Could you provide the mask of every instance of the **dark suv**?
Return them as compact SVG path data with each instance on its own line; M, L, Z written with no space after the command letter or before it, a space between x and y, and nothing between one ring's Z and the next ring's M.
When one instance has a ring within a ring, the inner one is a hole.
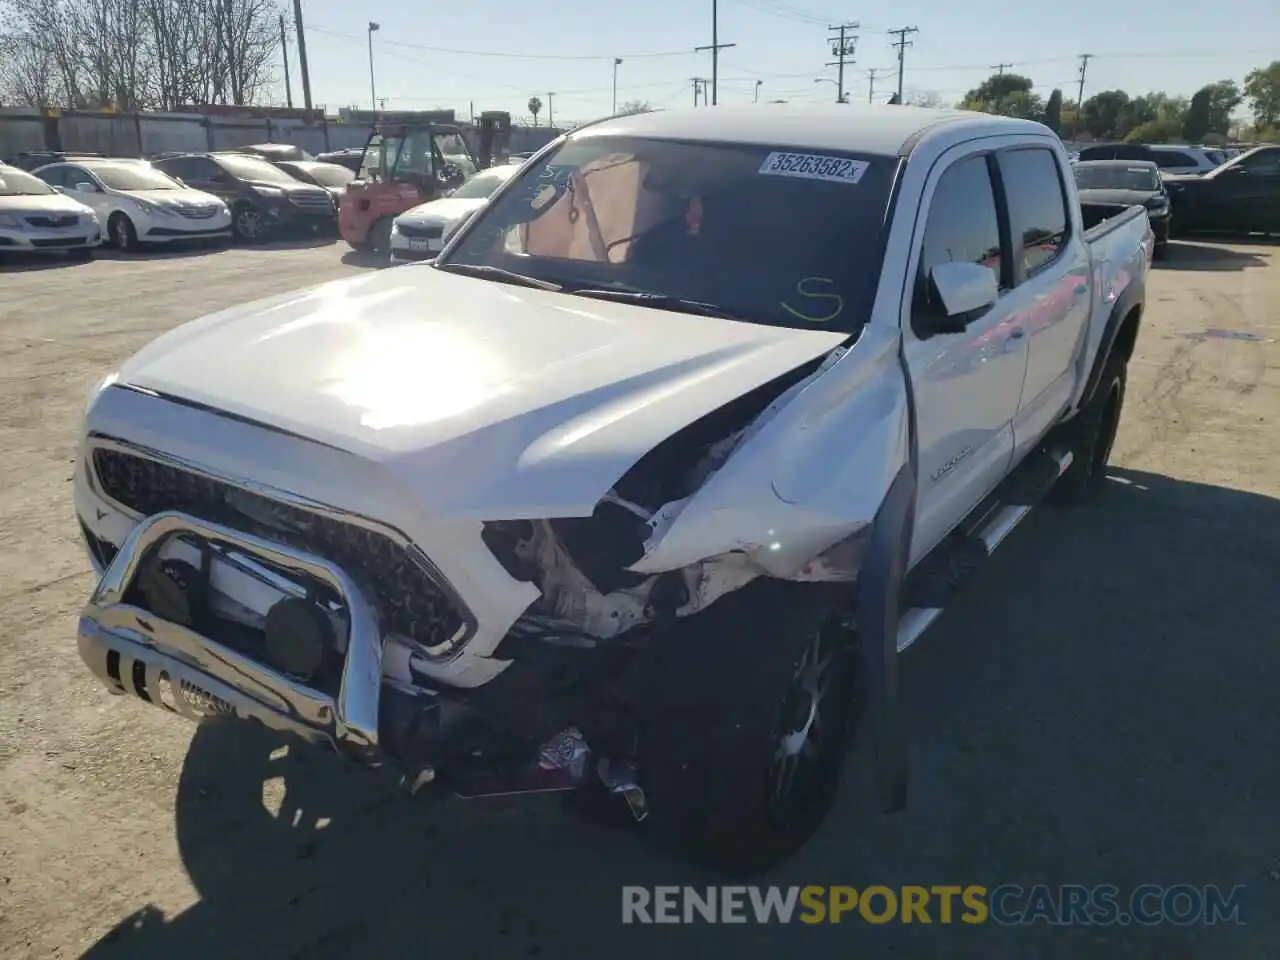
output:
M259 157L230 152L200 153L153 160L154 167L192 187L219 196L231 208L233 233L243 242L254 242L291 231L336 232L337 210L330 193L322 188L302 183L268 161Z

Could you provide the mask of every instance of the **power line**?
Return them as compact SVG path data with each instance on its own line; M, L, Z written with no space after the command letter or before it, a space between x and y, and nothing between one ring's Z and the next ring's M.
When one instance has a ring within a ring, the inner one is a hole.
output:
M836 36L828 36L832 52L837 59L832 62L828 62L825 66L838 66L837 86L838 92L837 103L846 103L844 88L844 74L846 62L852 62L858 37L856 34L850 35L846 32L859 29L860 24L855 22L828 27L828 31L836 33Z
M385 40L380 43L385 46L393 46L446 54L514 59L561 61L611 61L614 57L599 55L571 55L518 53L506 51L488 51L442 47L398 41ZM650 59L691 56L690 50L640 53L621 55L623 59ZM309 25L308 30L340 38L364 41L366 37Z
M913 42L906 39L909 35L920 32L916 26L909 26L888 30L889 34L899 38L891 45L897 49L898 69L897 98L898 103L902 102L903 86L904 61L905 49L909 46L914 46Z

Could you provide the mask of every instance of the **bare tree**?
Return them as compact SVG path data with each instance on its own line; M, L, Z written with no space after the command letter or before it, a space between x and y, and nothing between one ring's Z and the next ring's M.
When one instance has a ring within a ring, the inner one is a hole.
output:
M274 0L0 0L0 23L9 24L10 50L0 62L0 82L14 100L72 107L113 105L121 109L173 108L186 104L209 103L247 105L258 101L272 86L280 39Z

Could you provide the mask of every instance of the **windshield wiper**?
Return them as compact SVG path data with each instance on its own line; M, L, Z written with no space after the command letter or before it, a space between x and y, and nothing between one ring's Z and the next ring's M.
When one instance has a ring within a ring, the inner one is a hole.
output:
M559 291L564 288L559 284L490 265L457 263L436 264L438 269L478 278L486 279L539 289L555 291Z
M574 295L604 300L634 304L673 311L724 319L739 320L746 319L715 304L650 291L613 288L580 288L565 291Z

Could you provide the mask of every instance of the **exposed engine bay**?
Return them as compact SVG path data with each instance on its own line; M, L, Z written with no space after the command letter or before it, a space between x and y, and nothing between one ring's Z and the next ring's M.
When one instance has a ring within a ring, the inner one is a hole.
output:
M741 548L665 573L645 575L629 570L662 536L701 487L728 461L729 457L799 391L842 355L839 350L820 362L804 366L745 395L669 438L635 465L600 501L591 517L485 523L483 540L513 578L533 584L543 593L517 625L520 633L542 634L561 643L584 645L620 638L642 625L697 613L719 599L767 573L752 558L764 545L744 544ZM801 566L785 579L814 582L848 582L856 579L862 538L855 534Z

